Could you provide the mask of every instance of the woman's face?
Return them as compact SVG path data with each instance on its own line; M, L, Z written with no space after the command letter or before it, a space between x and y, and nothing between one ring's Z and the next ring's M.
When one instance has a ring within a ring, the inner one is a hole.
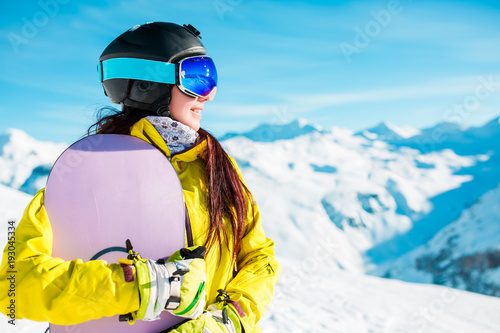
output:
M200 127L200 122L202 117L201 112L204 106L204 102L208 101L210 97L192 97L185 94L178 89L176 85L174 85L171 90L171 100L169 105L171 116L173 119L191 128L196 131L198 131Z

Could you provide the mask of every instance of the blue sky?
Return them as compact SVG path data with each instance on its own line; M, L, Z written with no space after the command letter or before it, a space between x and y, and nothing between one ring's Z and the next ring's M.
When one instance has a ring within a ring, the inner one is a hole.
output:
M0 60L2 67L0 74L0 134L8 128L21 128L39 140L72 142L82 136L95 117L95 109L110 104L104 95L96 73L96 65L101 52L117 36L132 26L150 21L168 21L180 24L189 23L201 31L205 46L216 62L219 74L219 86L216 98L204 107L202 125L217 135L232 131L245 131L263 122L278 124L300 117L325 127L335 126L346 127L355 131L373 126L383 121L422 128L443 121L453 121L465 126L480 125L500 114L500 4L496 1L437 1L407 0L373 1L257 1L235 0L171 1L162 0L88 1L62 0L3 1L0 7Z

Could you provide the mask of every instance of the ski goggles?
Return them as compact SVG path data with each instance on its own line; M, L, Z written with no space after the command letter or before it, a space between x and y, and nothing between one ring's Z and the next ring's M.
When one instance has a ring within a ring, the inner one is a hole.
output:
M187 95L194 97L208 97L210 101L215 97L217 82L217 73L215 65L211 57L207 56L195 56L182 59L176 64L145 59L131 58L114 58L101 61L98 68L101 82L111 79L130 79L148 81L169 84L176 84L181 91Z
M176 83L180 90L189 95L196 97L208 97L211 101L215 95L218 77L215 65L212 59L207 56L196 56L182 59L176 66L177 79Z

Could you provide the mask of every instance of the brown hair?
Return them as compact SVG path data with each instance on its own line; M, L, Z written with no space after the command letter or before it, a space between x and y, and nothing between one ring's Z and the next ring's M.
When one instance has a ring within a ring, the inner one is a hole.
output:
M230 242L227 229L222 219L226 215L231 224L231 236L234 241L232 260L236 260L244 233L245 217L247 213L247 199L251 195L243 183L225 151L218 140L205 130L200 128L198 132L199 136L196 142L198 144L207 139L207 150L203 160L205 165L205 181L207 189L207 202L210 218L210 227L206 245L209 251L217 241L222 251L222 241L224 238L228 251ZM88 128L88 136L95 133L110 134L130 134L130 129L138 120L152 113L124 106L122 111L109 107L100 109L97 116L97 122Z

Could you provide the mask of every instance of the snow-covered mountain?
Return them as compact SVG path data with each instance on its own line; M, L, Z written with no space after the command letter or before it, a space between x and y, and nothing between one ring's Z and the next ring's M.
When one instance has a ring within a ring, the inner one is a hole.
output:
M500 278L500 213L498 205L500 192L500 123L498 118L481 127L466 128L446 123L420 130L385 123L358 133L342 128L325 129L298 119L288 124L266 124L246 133L225 135L223 144L238 163L248 186L258 201L266 231L276 243L277 255L285 268L278 287L277 297L263 322L268 332L287 330L293 332L315 331L336 332L470 332L500 332L500 324L494 313L500 313L500 299L434 286L416 285L364 275L368 273L413 282L432 283L497 296ZM1 137L0 173L4 175L4 166L8 166L4 183L30 193L42 186L50 165L67 145L61 144L39 146L24 133L14 130ZM47 159L25 163L23 157L44 155ZM23 137L30 149L25 146L17 137ZM467 314L471 307L476 309L473 316ZM16 148L15 141L22 153L15 154ZM51 150L50 154L38 150Z
M486 294L500 296L500 186L483 195L474 205L464 211L459 218L438 232L430 241L398 259L385 274L389 277L409 281L440 284Z
M0 183L15 189L19 189L26 193L33 194L39 189L44 187L51 166L68 145L63 143L42 142L35 140L26 133L20 130L14 129L10 129L0 136Z
M451 149L457 153L462 155L469 154L487 153L500 147L500 134L499 130L500 116L493 119L483 126L466 128L458 124L447 122L439 123L434 126L416 132L406 127L397 127L384 122L374 128L357 133L371 139L379 139L399 147L404 146L416 149L423 153L447 149ZM401 133L412 134L407 136Z
M422 130L420 134L404 139L388 141L398 149L405 147L415 149L426 155L451 151L461 156L474 154L477 158L476 164L456 170L455 174L472 177L469 181L457 188L429 199L434 208L426 215L416 221L415 227L406 234L371 249L367 253L369 257L379 263L386 261L373 271L379 274L409 281L435 283L493 295L500 295L500 234L499 229L500 213L498 203L495 199L498 195L498 185L500 181L500 118L495 118L483 126L465 129L455 124L447 123L438 124L431 128ZM398 259L395 264L390 259L397 257L388 254L397 247L399 255L411 251Z
M32 196L23 192L13 189L4 185L0 184L0 221L19 220L26 206L32 198ZM4 232L0 232L0 242L7 240L3 237L5 236Z
M354 134L349 130L337 128L327 130L317 129L307 133L297 133L292 123L290 133L296 133L293 138L284 139L278 138L270 142L251 140L246 133L223 142L239 163L246 180L260 202L261 209L270 214L272 220L286 221L287 231L282 231L283 224L268 226L274 235L289 234L278 239L285 239L291 235L298 246L295 252L286 247L283 255L297 258L306 257L311 253L302 249L331 238L338 245L331 259L337 267L354 272L368 272L413 281L443 284L496 296L500 285L498 271L500 256L498 251L485 252L479 249L466 253L458 246L455 255L462 259L447 264L448 272L442 272L441 262L427 260L425 268L429 276L424 280L417 278L417 274L403 274L408 269L399 265L409 259L403 257L392 271L391 266L396 259L424 244L430 253L438 258L444 245L427 244L436 233L455 221L487 192L497 187L500 182L500 123L498 117L481 127L465 129L455 124L443 123L421 131L384 123L374 128ZM493 222L481 226L486 234L494 235L493 240L500 244L500 236L492 224L500 220L500 215L492 205L483 205L478 209L488 211ZM466 271L466 282L459 283L449 276L459 271ZM473 241L481 243L481 234ZM286 131L285 125L279 131Z
M242 133L235 133L231 132L224 135L221 139L222 141L238 136L244 136L255 142L272 142L278 140L291 139L295 137L315 132L323 132L321 127L310 123L303 119L295 119L288 123L282 123L262 124L248 132Z
M399 141L408 138L412 137L421 133L418 129L413 128L409 126L396 126L388 122L383 122L372 128L356 133L356 135L361 135L369 139L375 139L387 141Z

